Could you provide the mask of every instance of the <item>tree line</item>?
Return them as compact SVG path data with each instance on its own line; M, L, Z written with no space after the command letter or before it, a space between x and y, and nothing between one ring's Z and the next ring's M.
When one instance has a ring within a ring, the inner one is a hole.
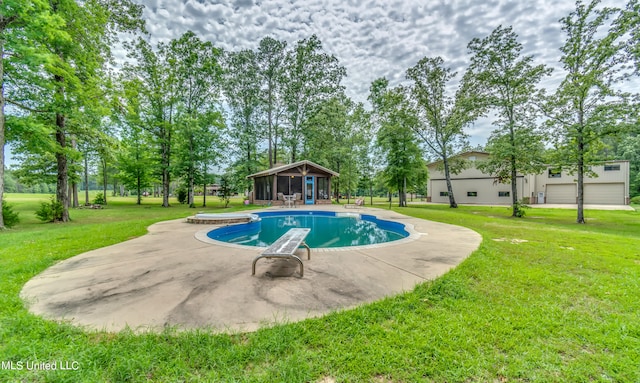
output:
M483 116L494 116L494 130L485 148L493 155L483 166L501 182L512 182L513 215L520 214L514 175L539 171L543 163L551 161L576 172L578 183L578 222L584 222L582 180L593 162L612 155L633 160L632 190L640 194L638 95L622 91L619 85L640 73L639 4L631 0L622 8L601 8L597 0L586 4L577 1L575 10L561 20L565 37L560 62L565 78L551 95L538 86L552 69L534 63L534 57L521 55L523 47L512 28L499 26L489 36L469 42L470 64L459 80L441 57L425 57L406 71L406 83L392 88L384 77L371 82L368 107L347 97L342 82L347 72L336 57L326 52L315 34L292 45L267 36L253 49L226 52L190 31L168 42L151 45L142 18L142 7L128 0L51 1L37 0L5 0L0 3L0 206L4 189L4 142L10 142L20 164L14 173L23 183L56 183L56 201L62 205L60 221L69 221L69 207L78 205L78 185L89 178L90 169L97 167L105 189L109 178L115 178L138 196L153 184L161 185L164 206L169 206L172 180L180 180L187 190L187 202L194 207L194 189L211 182L213 173L225 168L223 179L241 190L250 190L246 176L268 167L308 159L341 173L334 186L337 197L382 184L399 195L399 206L406 206L406 192L423 189L427 175L425 157L442 161L452 208L457 206L449 177L466 166L455 156L468 146L467 128ZM121 66L114 62L112 48L124 45L128 58Z
M516 174L538 174L549 163L568 170L577 177L577 223L584 223L584 177L592 174L589 167L605 159L627 159L632 161L631 196L640 194L638 154L640 149L637 145L640 134L639 94L625 88L624 84L640 74L640 2L630 0L624 8L599 8L599 1L594 0L587 4L577 1L575 10L560 20L565 39L560 58L564 78L552 94L539 87L541 80L551 74L552 68L535 64L533 56L522 55L523 47L512 27L497 26L486 38L474 38L467 46L471 60L456 89L451 89L456 76L440 57L425 57L405 73L408 84L389 89L386 79L376 80L372 85L370 98L378 126L378 142L387 155L387 172L394 174L389 180L399 191L405 187L408 178L417 177L421 172L409 172L422 157L419 149L411 145L411 140L419 140L431 155L442 162L451 208L457 207L451 183L451 175L459 172L467 165L456 157L469 143L465 129L482 116L492 116L494 128L484 149L491 154L490 160L477 164L480 169L495 176L498 182L511 184L512 216L519 216L523 214L516 186Z

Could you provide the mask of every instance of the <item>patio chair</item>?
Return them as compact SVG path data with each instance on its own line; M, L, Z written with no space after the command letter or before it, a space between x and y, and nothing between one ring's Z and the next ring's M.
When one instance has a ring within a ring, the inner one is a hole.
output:
M362 198L357 198L354 204L345 204L344 207L347 208L359 208L363 206L364 204L364 199Z

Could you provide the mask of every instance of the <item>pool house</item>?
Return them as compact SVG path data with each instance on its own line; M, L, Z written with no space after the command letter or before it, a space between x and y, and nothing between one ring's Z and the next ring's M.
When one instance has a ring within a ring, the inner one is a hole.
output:
M293 163L284 165L278 165L274 167L248 176L248 178L253 180L253 191L250 195L250 201L254 204L267 204L278 205L289 204L294 205L307 204L331 204L331 183L332 177L338 177L340 174L307 160Z

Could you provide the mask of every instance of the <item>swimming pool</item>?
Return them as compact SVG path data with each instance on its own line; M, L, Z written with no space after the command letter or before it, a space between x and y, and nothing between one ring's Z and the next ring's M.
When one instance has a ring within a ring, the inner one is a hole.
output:
M318 211L283 211L281 212L266 212L256 213L261 219L254 222L223 227L208 232L207 237L214 240L248 246L265 247L274 242L291 228L299 227L312 229L305 240L311 248L329 248L371 245L399 240L410 236L403 224L379 219L372 215Z

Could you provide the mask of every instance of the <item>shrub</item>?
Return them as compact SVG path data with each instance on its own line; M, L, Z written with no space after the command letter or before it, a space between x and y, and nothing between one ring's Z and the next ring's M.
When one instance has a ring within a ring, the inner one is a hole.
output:
M630 199L630 203L635 204L640 204L640 196L635 196Z
M41 207L36 211L36 215L41 221L46 222L54 222L62 220L63 208L62 204L54 199L54 197L52 197L49 203L42 202Z
M220 179L220 187L219 192L220 200L225 203L224 207L227 208L229 204L232 193L234 188L232 184L232 176L229 174L223 174Z
M181 187L176 190L176 191L178 202L181 204L185 204L187 201L187 192L186 188L182 187Z
M5 201L2 206L2 214L4 225L6 228L10 228L14 226L18 223L19 223L19 218L18 213L13 211L13 207L7 203Z
M526 213L525 209L527 209L530 207L524 203L520 201L515 202L517 203L511 208L515 207L515 216L520 218L525 217Z
M106 203L103 193L97 193L93 201L93 204L100 205L105 205Z

